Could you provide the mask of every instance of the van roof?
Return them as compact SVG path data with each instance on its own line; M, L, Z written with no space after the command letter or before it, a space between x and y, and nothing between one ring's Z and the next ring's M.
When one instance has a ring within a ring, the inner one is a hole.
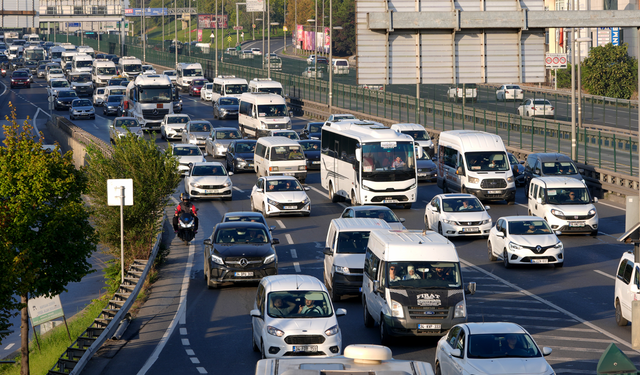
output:
M377 250L382 246L382 254L377 254L387 261L417 261L422 259L433 261L437 261L458 262L459 260L456 249L452 242L436 232L430 231L425 232L413 230L384 230L372 230L369 239L369 246L373 251Z
M542 162L561 161L572 161L572 159L568 156L564 154L558 153L536 153L528 156L532 156L534 155L539 158Z
M391 129L402 131L403 130L421 130L426 131L425 127L419 124L411 123L397 123L399 124L395 124L391 125Z
M275 104L286 104L285 99L280 95L272 93L264 92L245 92L240 95L240 100L247 102L251 101L251 102L260 100L261 103L268 103L275 102Z
M345 230L356 231L370 229L391 229L387 222L381 219L373 218L338 218L336 219L332 219L330 225L334 227L338 231L347 231Z
M537 177L532 179L532 181L539 181L543 183L547 187L552 188L556 187L577 188L586 188L585 183L578 179L571 177L558 177L552 176L554 177Z
M463 147L464 151L482 151L505 150L504 144L500 136L480 131L466 130L453 130L451 131L444 131L440 133L439 142L441 143L447 143L457 144Z
M324 284L317 278L309 275L297 274L290 274L286 275L276 275L264 277L261 282L264 286L266 291L270 292L277 291L292 291L296 290L311 291L326 291ZM232 225L237 224L233 222Z
M272 136L270 137L260 137L257 141L257 143L260 143L265 145L266 146L272 146L276 145L281 146L281 145L294 146L300 146L300 144L296 141L286 137L280 136Z

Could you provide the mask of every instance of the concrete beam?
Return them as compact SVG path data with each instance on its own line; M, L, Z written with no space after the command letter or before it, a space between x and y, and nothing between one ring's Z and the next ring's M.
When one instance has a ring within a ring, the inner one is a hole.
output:
M119 22L125 17L121 15L80 15L76 16L72 15L50 15L42 16L42 14L39 18L39 23L46 22Z

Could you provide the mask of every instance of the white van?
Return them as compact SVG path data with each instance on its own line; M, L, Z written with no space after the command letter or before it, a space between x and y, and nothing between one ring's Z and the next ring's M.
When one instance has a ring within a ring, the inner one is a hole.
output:
M285 99L279 95L268 93L244 93L240 97L238 121L239 127L243 136L248 135L257 138L267 134L267 131L273 129L291 129L291 123ZM214 87L214 97L215 95L215 85Z
M441 235L431 231L371 230L365 256L362 296L364 323L366 327L373 327L376 322L380 325L380 338L383 345L389 342L393 336L442 336L456 324L467 322L466 295L475 293L476 287L474 282L469 283L466 292L463 288L463 280L458 256L455 246Z
M276 94L284 97L283 87L281 83L273 80L270 78L253 78L249 83L249 92L264 92Z
M75 56L79 53L78 52L72 51L65 51L67 52L63 52L61 56L61 61L60 63L63 68L68 62L72 62L74 57Z
M176 83L179 88L183 91L187 91L191 83L195 79L204 79L204 75L202 67L200 63L178 63L176 66Z
M234 75L221 75L214 78L213 83L213 87L212 102L216 102L219 97L226 96L240 97L244 93L248 92L248 84L246 80L242 78L238 78Z
M506 149L500 136L480 131L465 130L441 131L438 144L437 177L437 184L445 193L452 192L470 193L483 200L505 200L510 204L514 204L516 191L514 176L511 168Z
M333 59L332 64L333 74L336 75L348 75L350 70L349 68L349 64L348 60L344 59Z
M298 142L285 137L263 137L258 139L254 152L254 169L259 178L261 176L282 175L295 176L302 184L306 180L307 172L306 159Z
M577 233L589 233L593 236L597 236L599 220L596 208L593 203L598 201L597 197L592 198L586 184L580 180L569 177L538 177L531 180L527 197L529 214L544 218L549 224L553 231L557 231Z
M324 281L333 302L340 301L342 294L359 294L362 286L362 277L365 254L371 229L392 229L383 219L364 218L340 218L331 220L327 234L324 255Z
M425 152L431 159L434 154L434 145L432 141L433 137L429 135L424 126L419 124L407 123L399 123L391 125L391 129L399 133L405 134L411 136L418 145L423 148L423 152Z
M72 72L77 73L91 73L92 68L93 64L93 59L90 55L84 54L79 53L73 57L72 63Z
M77 49L78 53L83 53L92 57L93 60L95 57L95 52L93 48L88 46L78 46Z
M620 260L615 280L615 293L614 302L616 323L620 326L626 326L628 322L632 322L632 305L633 301L640 299L640 264L635 264L634 251L630 251L623 254Z
M100 86L106 86L109 79L111 79L117 75L117 72L115 64L113 61L106 59L97 59L93 61L93 65L91 71L93 84L97 87Z

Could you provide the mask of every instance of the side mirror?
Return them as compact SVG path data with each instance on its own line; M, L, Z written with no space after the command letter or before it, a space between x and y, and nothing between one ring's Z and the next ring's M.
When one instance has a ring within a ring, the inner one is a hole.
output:
M469 282L468 286L467 284L467 290L466 288L465 294L467 294L471 295L475 294L476 290L477 290L475 282Z
M310 189L310 187L308 186L304 186L304 190L307 191L311 190Z
M491 206L485 206L485 210L487 211L490 210Z
M541 170L539 169L535 169L534 173L538 175L541 175Z
M454 357L461 358L462 358L462 354L460 349L453 349L450 351L450 355Z
M538 204L542 204L542 200L539 196L537 199L536 197L536 201Z
M504 238L505 236L505 234L503 232L499 231L496 233L497 237Z
M357 148L355 151L355 157L358 162L361 162L362 160L362 150L361 148Z
M271 231L275 230L276 228L276 226L270 226L269 229Z
M463 167L462 168L461 166L457 168L456 173L458 175L464 176L464 172Z
M228 172L228 176L233 176L234 173L230 171Z
M403 223L407 220L404 218L399 218L399 222L402 223Z
M373 283L373 289L374 291L379 289L379 282L378 280L374 280Z
M325 247L323 252L325 255L332 256L333 254L333 252L331 248L329 247Z
M293 111L289 111L289 117L293 117L294 113L293 115Z
M272 244L273 244L275 245L280 243L279 240L280 239L274 238L272 240Z
M206 157L210 155L205 151L203 154L204 157Z
M557 236L561 235L562 233L562 232L558 230L554 232Z
M593 203L597 203L598 202L598 198L596 197L593 198Z
M336 315L337 317L344 316L347 314L347 310L343 308L338 308L336 311Z
M522 159L519 163L523 165L525 164L525 161L523 160Z
M250 311L250 314L252 317L261 318L261 315L259 310L257 309L255 309Z
M543 356L547 356L551 354L552 352L552 348L547 347L543 347L542 351L543 355Z
M580 168L579 170L578 168L578 172L581 174L584 174L584 169Z
M204 245L211 246L212 244L211 239L205 239L203 242Z

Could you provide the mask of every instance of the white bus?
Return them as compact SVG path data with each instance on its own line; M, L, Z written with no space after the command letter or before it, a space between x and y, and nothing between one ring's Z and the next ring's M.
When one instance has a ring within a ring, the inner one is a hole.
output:
M347 121L332 123L323 126L321 136L321 182L323 187L329 191L330 198L334 203L345 198L350 199L352 205L378 204L399 204L408 209L417 198L416 152L421 156L422 148L414 148L414 140L410 137L378 124L364 125Z

